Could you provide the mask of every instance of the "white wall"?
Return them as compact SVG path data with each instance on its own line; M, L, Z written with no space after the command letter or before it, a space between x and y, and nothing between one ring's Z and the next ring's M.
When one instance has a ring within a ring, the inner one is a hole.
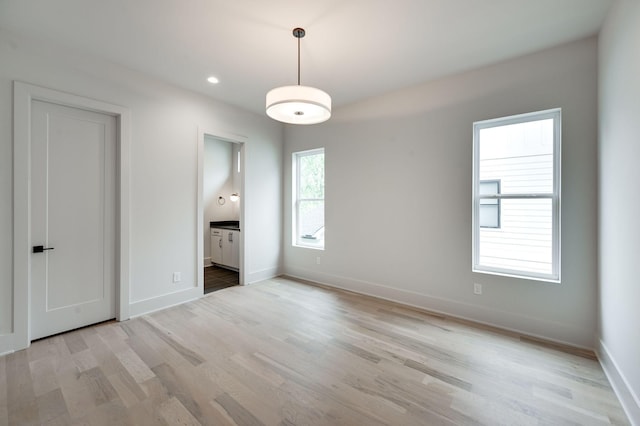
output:
M198 129L217 129L225 133L246 136L246 216L243 230L246 234L246 281L251 282L278 272L281 263L282 207L282 126L266 117L243 111L200 95L168 85L153 78L87 56L64 50L40 40L33 40L0 30L0 210L0 349L5 335L11 334L12 308L12 80L18 80L127 107L131 112L131 286L130 297L132 314L180 302L193 293L197 278L196 244L199 238L196 229L196 206ZM179 286L171 283L172 271L182 271L182 281Z
M599 227L600 355L603 364L629 416L636 424L640 425L640 281L637 268L640 257L640 193L637 188L640 180L640 88L640 2L623 0L618 2L607 18L600 36L599 95L600 99L599 142Z
M285 129L285 273L515 330L593 349L596 326L596 204L597 41L594 37L513 60L403 90L335 110L331 120L318 126L290 126ZM475 121L547 109L561 107L563 116L562 204L562 284L471 273L472 125ZM291 152L325 146L326 161L326 249L322 251L291 247ZM484 284L484 295L473 295L473 282Z

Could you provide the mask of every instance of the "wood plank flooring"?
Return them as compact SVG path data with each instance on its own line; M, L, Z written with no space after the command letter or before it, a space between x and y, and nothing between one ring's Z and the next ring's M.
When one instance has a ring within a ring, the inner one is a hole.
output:
M206 295L200 300L120 323L106 323L34 342L29 349L0 357L0 425L432 425L627 425L627 420L600 367L595 359L564 352L528 339L427 314L395 304L279 278L244 287L235 286Z

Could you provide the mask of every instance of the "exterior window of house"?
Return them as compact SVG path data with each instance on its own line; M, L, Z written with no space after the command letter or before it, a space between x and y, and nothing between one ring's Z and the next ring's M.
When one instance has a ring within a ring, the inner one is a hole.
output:
M293 229L293 245L319 249L324 249L324 148L293 153Z
M561 113L560 108L474 123L473 144L473 271L560 282L560 193Z
M479 226L482 228L500 228L500 199L494 198L483 198L479 200ZM479 191L481 195L496 195L500 193L500 180L484 180L480 182Z

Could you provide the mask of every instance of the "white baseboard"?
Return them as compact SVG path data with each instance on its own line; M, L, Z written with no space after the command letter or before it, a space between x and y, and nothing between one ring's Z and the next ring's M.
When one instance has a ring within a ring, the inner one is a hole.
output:
M599 340L598 355L599 360L607 377L623 407L631 423L636 426L640 425L640 399L633 390L613 357L602 340Z
M593 330L528 316L520 314L448 299L436 297L361 280L297 268L287 268L285 274L293 277L312 281L321 284L387 300L445 315L475 322L566 345L589 350L594 350L595 337Z
M211 266L211 257L206 257L205 259L204 257L203 263L204 267L208 267Z
M182 290L172 293L130 303L130 318L132 318L184 303L197 299L203 296L203 289L200 287L193 287Z
M248 272L245 278L245 284L252 284L261 281L273 278L281 275L280 267L272 267L256 271Z
M203 289L200 287L192 287L180 291L130 303L130 317L132 318L191 301L199 298L203 296ZM272 278L280 275L280 268L274 267L248 273L245 279L245 284L250 284Z

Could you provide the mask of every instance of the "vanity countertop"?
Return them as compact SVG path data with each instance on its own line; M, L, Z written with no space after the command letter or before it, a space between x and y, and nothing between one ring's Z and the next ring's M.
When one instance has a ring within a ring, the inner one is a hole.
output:
M239 221L211 221L210 223L210 227L213 228L227 229L230 230L240 231Z

